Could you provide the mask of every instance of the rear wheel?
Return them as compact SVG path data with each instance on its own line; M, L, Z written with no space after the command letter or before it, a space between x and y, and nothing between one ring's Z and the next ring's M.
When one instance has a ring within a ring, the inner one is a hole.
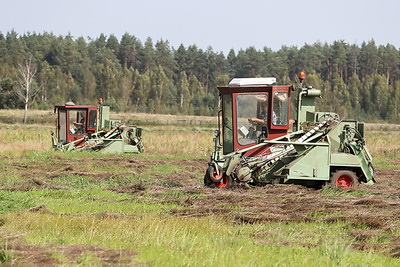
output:
M332 187L344 189L356 189L359 185L359 183L357 175L352 171L344 170L334 172L331 177L330 184Z

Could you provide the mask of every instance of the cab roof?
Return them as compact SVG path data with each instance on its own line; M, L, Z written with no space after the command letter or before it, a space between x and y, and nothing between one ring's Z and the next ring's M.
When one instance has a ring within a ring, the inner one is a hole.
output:
M230 81L229 86L230 87L253 86L251 85L271 85L277 82L275 77L267 77L265 78L235 78Z

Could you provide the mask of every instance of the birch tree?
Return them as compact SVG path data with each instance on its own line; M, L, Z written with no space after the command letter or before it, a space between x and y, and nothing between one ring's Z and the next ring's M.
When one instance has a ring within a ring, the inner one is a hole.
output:
M17 96L23 101L24 105L24 117L23 122L26 123L27 121L27 116L29 103L33 100L34 96L40 91L38 89L34 90L33 86L34 82L34 77L37 71L36 65L32 62L32 58L28 58L24 63L24 65L18 64L18 75L17 79L18 85L15 89Z

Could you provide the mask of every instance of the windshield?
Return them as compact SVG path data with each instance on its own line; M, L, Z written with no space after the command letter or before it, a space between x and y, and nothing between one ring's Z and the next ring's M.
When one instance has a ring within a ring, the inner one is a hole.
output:
M69 131L71 135L83 135L85 132L85 127L86 123L85 119L86 117L86 111L84 110L70 110L69 113Z
M237 119L238 143L241 145L245 145L257 143L264 127L265 130L267 124L268 118L268 94L263 93L261 94L242 94L238 95L236 99L237 103Z

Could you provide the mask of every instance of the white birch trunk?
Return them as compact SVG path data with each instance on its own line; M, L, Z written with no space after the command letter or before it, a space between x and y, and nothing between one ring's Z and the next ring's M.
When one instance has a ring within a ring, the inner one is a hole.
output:
M18 96L24 103L24 115L23 122L25 123L27 122L28 112L28 108L30 100L33 99L34 95L39 91L37 90L36 92L32 93L31 88L35 74L36 74L36 66L32 63L32 59L29 59L25 61L25 66L19 65L19 72L20 74L18 78L19 85L20 85L18 89L15 91Z

